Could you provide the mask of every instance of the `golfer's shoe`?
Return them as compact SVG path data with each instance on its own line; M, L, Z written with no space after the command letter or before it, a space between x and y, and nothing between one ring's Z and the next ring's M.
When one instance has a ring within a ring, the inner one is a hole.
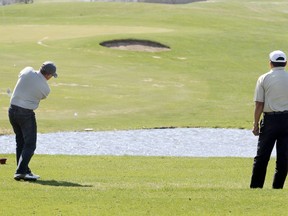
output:
M23 180L26 174L14 174L14 178L15 180L20 181L22 178Z
M26 174L24 178L24 180L29 181L35 181L40 178L40 176L32 173L28 173L30 174Z
M16 174L14 175L14 179L18 181L22 180L27 181L35 181L41 177L38 175L32 174L34 173L30 173L28 174Z

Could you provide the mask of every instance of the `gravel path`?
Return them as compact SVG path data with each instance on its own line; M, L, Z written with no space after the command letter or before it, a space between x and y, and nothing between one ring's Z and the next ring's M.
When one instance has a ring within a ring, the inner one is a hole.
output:
M176 129L162 129L140 130L119 131L89 132L68 132L60 133L39 134L38 138L36 154L53 154L76 155L120 155L155 156L180 156L203 157L254 157L256 152L257 137L253 136L250 130L226 129L192 128L178 128ZM0 136L0 153L15 153L15 148L14 135ZM275 151L272 155L275 156Z

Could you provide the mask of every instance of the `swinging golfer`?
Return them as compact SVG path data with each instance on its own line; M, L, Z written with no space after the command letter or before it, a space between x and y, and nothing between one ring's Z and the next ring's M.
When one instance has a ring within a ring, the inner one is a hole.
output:
M21 180L34 181L41 177L40 176L33 174L29 167L29 163L33 155L36 148L37 132L37 125L34 110L38 108L40 100L44 99L50 94L50 89L47 82L52 76L57 78L56 67L53 62L43 62L43 64L37 72L31 67L26 67L20 72L18 80L11 97L9 112L9 119L16 136L16 154L17 168L14 177L15 180Z
M256 86L254 99L255 103L254 118L254 125L253 132L255 136L259 136L257 149L257 153L254 159L253 169L250 188L262 188L264 184L267 166L273 149L276 142L276 165L273 183L272 187L275 189L282 189L284 185L288 169L288 73L284 70L287 63L286 54L278 50L270 53L270 66L271 70L267 73L259 77ZM264 114L259 126L259 121L262 113Z

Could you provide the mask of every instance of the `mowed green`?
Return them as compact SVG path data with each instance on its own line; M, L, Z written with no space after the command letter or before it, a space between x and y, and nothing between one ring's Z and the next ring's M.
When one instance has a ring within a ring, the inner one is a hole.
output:
M7 89L13 90L19 71L28 65L38 69L44 60L53 60L58 66L59 78L49 81L52 91L48 98L40 104L37 114L39 132L82 130L92 128L96 130L131 129L162 127L210 127L233 128L250 128L252 123L254 86L258 76L268 70L268 52L277 49L288 50L286 39L288 24L286 20L287 3L283 0L276 3L268 1L242 1L218 0L180 5L133 3L73 2L58 2L37 1L33 4L11 5L0 8L0 35L1 59L0 102L2 107L0 111L0 126L2 133L10 133L11 129L7 116L9 101ZM116 50L100 46L99 43L108 40L128 38L157 41L171 47L171 51L153 53L149 52Z
M30 166L41 175L41 179L36 182L13 181L11 172L15 167L13 155L4 155L8 158L7 165L0 165L1 215L13 216L18 215L110 215L172 215L246 215L287 215L287 189L281 190L272 190L271 185L275 160L271 161L268 171L264 190L249 190L249 183L252 164L252 158L198 158L176 157L132 157L70 156L36 155Z

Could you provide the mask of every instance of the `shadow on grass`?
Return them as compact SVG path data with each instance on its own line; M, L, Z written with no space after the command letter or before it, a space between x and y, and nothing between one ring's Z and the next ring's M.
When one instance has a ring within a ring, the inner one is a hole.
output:
M61 187L94 187L91 185L84 185L76 183L64 181L48 180L38 180L36 181L30 182L30 183L42 185Z

